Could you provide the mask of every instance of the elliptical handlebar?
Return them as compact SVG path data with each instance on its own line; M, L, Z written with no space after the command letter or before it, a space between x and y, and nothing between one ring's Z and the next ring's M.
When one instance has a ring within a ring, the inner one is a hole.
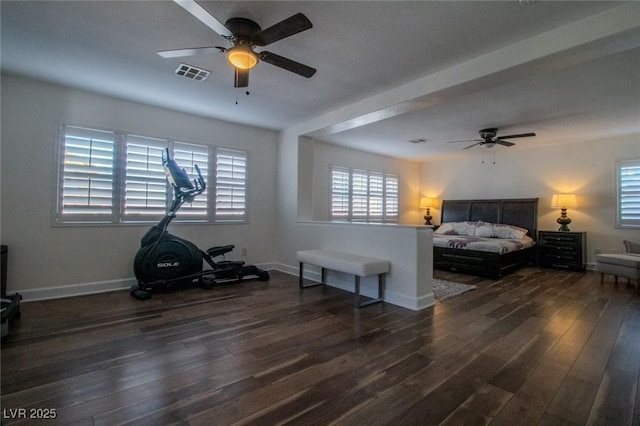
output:
M179 200L180 204L191 201L198 195L204 192L206 188L206 182L202 174L198 165L193 165L198 175L195 179L191 180L185 170L179 167L175 160L170 158L169 149L165 148L162 155L162 162L166 177L171 186L174 190L174 200Z

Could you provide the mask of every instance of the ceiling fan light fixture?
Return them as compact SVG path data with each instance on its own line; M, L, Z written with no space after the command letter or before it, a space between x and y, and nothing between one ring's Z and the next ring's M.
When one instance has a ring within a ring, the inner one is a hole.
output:
M490 141L492 142L487 142L482 144L483 147L487 148L491 148L495 146L496 144L497 143Z
M258 56L252 51L250 47L246 46L238 45L240 46L235 46L227 51L227 58L230 63L235 67L239 69L246 70L253 68L258 62Z

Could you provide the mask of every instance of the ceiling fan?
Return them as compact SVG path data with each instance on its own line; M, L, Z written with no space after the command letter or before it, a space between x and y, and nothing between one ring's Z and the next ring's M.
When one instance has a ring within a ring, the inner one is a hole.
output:
M481 139L450 141L447 143L472 142L476 142L462 149L468 149L478 145L490 148L497 144L509 147L516 144L505 139L510 139L536 136L536 133L526 133L495 137L499 129L495 128L487 128L479 131Z
M247 87L249 79L249 70L255 66L260 60L307 78L311 77L316 73L316 69L268 51L256 52L252 49L256 46L266 46L280 40L312 28L312 24L304 14L298 13L264 30L255 22L249 19L240 17L230 18L223 24L214 17L194 0L173 0L199 20L231 43L231 48L217 46L157 51L159 55L165 58L172 58L221 52L226 53L227 58L234 68L234 87Z

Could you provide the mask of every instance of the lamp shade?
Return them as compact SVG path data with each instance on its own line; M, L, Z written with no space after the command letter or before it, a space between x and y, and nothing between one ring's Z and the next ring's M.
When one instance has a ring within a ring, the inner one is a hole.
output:
M576 198L575 194L563 193L558 194L553 194L551 206L553 208L576 208L577 206Z
M246 46L239 45L232 48L227 51L227 58L230 63L236 68L245 70L250 69L256 65L258 61L257 55L252 51L250 47Z
M434 199L429 197L422 197L420 200L419 208L422 209L431 208L429 207L434 207Z

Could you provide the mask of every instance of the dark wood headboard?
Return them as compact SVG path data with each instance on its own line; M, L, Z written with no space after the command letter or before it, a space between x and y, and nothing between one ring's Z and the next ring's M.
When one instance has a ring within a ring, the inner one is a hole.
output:
M528 236L535 240L537 235L537 212L538 198L529 198L527 199L498 199L476 200L443 200L441 208L441 223L449 222L476 221L514 225L528 230Z

